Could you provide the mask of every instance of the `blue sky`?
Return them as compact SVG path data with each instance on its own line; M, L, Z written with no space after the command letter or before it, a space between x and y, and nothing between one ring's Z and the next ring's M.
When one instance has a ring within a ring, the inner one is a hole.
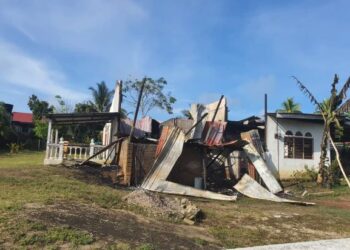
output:
M88 88L103 80L112 88L117 79L140 78L145 75L155 78L164 77L168 82L167 89L178 99L174 110L176 114L193 102L210 102L219 98L222 93L229 99L229 119L236 120L253 114L260 115L263 111L264 92L269 95L269 110L273 111L279 108L282 101L291 96L300 103L304 112L311 112L315 109L300 92L290 76L295 75L305 83L320 100L328 95L334 73L338 73L342 84L350 74L350 51L349 14L350 2L333 0L293 1L176 0L141 1L123 0L118 1L98 0L53 1L39 0L24 1L18 0L0 0L0 100L14 104L15 111L28 111L27 102L30 95L34 93L43 99L53 102L55 95L59 94L71 104L90 99ZM155 110L150 114L161 120L170 117L163 111Z

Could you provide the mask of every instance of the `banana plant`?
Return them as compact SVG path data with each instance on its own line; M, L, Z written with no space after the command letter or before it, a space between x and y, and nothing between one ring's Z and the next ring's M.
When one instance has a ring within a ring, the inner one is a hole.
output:
M338 150L334 143L333 139L330 132L332 125L340 132L342 128L336 112L338 108L346 98L346 93L350 87L350 78L346 81L338 95L336 87L339 81L339 77L336 73L332 84L331 94L330 98L327 99L321 103L316 100L315 96L311 92L297 77L293 76L300 90L308 97L312 104L314 104L319 112L322 116L324 121L324 126L323 135L321 143L321 153L319 167L319 173L318 177L317 182L321 184L327 184L329 177L329 164L327 164L327 153L328 143L329 141L332 145L336 154L336 159L343 175L350 189L350 182L346 175L341 162Z

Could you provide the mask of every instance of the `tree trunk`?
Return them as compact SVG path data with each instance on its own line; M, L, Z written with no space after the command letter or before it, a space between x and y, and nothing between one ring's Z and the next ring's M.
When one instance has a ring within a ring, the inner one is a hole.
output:
M327 153L328 144L327 129L327 125L325 124L324 130L321 142L321 153L319 167L319 171L317 179L317 183L320 184L324 184L326 183L328 178L327 177L326 165Z

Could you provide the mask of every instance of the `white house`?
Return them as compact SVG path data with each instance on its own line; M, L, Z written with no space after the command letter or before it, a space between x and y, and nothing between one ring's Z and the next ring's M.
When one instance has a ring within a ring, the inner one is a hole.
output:
M294 171L300 170L304 170L306 165L310 168L318 169L321 151L321 143L323 131L323 120L321 115L313 114L293 113L267 113L266 130L266 145L267 149L266 156L266 161L270 169L278 179L287 179L292 177ZM328 148L328 159L330 156L330 151Z

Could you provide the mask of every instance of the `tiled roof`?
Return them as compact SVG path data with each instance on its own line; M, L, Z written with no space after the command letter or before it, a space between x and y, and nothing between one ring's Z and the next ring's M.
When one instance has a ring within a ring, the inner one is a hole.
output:
M12 121L14 122L29 123L33 123L33 117L32 113L15 112L13 112L12 115Z

